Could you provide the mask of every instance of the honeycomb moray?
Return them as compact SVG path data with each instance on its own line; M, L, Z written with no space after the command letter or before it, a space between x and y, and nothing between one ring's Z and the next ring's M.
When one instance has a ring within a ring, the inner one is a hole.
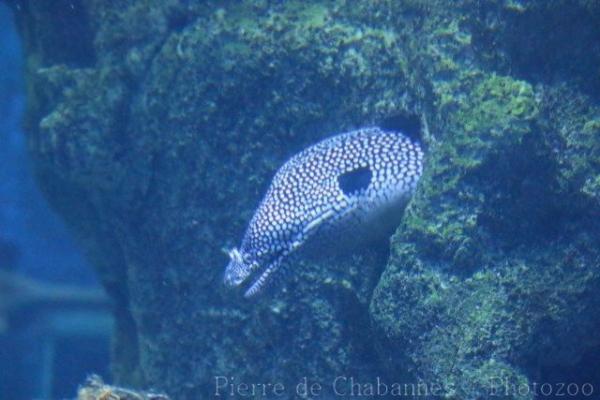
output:
M369 127L333 136L314 145L294 156L282 166L276 174L265 196L250 222L240 247L229 251L230 261L225 270L224 281L227 286L246 286L245 297L251 297L262 291L282 267L290 263L291 257L319 242L326 236L334 236L337 242L343 239L364 240L365 233L378 228L384 223L392 221L399 222L396 217L401 217L403 209L414 190L422 173L424 153L418 139L413 139L400 131Z

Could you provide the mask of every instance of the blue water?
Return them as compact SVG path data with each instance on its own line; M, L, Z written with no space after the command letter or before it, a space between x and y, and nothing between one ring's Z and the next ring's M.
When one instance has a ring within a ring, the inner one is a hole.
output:
M59 283L94 289L100 289L92 267L86 261L67 228L49 206L35 184L32 168L27 152L26 137L20 127L25 104L22 52L14 23L7 7L0 3L0 271L6 271L44 283ZM73 396L77 386L91 370L106 373L108 359L108 333L105 326L101 326L98 333L79 340L69 340L67 336L55 336L48 320L32 320L30 314L13 316L8 331L0 335L0 399L29 399L44 396L60 397Z
M48 205L34 182L32 170L26 149L26 138L20 128L20 123L25 105L22 69L22 54L14 24L6 7L0 4L0 35L2 46L0 46L0 85L1 91L0 104L0 239L17 247L16 258L9 263L23 273L43 279L91 285L95 285L96 281L92 269L83 257L63 223ZM5 264L8 260L0 260L0 264Z

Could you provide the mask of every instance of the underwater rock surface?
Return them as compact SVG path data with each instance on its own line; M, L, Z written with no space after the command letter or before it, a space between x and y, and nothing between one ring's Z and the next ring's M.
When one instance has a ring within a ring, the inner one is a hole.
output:
M182 1L123 1L118 9L108 2L91 0L42 2L12 1L27 51L28 105L26 128L41 184L51 202L86 244L86 250L117 306L113 371L118 384L158 389L177 399L209 398L215 391L215 376L232 376L247 382L281 382L292 388L304 377L328 386L340 374L371 383L377 375L395 381L440 383L446 398L490 398L489 385L494 378L525 384L540 377L553 380L546 367L575 367L600 347L596 334L600 321L600 228L600 102L599 47L599 3L590 1L521 2L517 1L419 1L393 2L251 1L198 4ZM233 297L219 285L226 258L220 247L235 245L276 168L295 152L332 133L372 124L393 124L398 115L421 115L428 122L428 160L421 182L392 241L391 256L383 248L348 259L299 266L287 289L265 302L252 303ZM507 398L533 398L510 392Z

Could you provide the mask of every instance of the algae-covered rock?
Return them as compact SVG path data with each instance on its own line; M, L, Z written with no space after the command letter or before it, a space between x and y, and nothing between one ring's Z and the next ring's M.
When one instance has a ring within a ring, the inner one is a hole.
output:
M432 119L441 135L432 145L427 168L418 190L392 243L392 256L373 296L370 309L375 328L380 332L390 370L404 370L425 381L439 382L445 389L444 396L452 398L493 398L498 381L503 388L532 387L542 365L565 365L576 362L598 344L590 330L598 321L596 287L600 278L597 261L598 231L590 222L598 208L585 197L597 170L597 139L592 139L589 133L590 123L600 111L589 97L560 86L534 86L529 82L509 76L501 76L457 55L455 45L445 47L445 41L463 42L460 38L478 36L477 28L470 28L463 32L453 31L451 36L434 31L419 40L422 48L435 48L443 65L446 54L459 66L453 75L439 80L432 75L434 109ZM533 391L501 393L510 398L533 398ZM426 69L436 71L436 60L430 59ZM464 25L477 27L467 16ZM437 18L449 18L443 11Z
M90 0L45 2L12 1L26 47L29 103L26 126L40 181L50 200L78 234L115 303L116 325L113 370L117 383L162 390L174 398L210 398L219 380L282 383L290 399L303 379L324 385L323 396L333 396L330 385L338 375L371 382L376 376L439 384L446 398L493 398L501 382L513 387L529 386L547 365L578 364L586 352L599 347L594 335L598 325L598 229L593 222L600 213L599 111L597 94L587 88L600 86L594 62L577 63L584 50L591 60L600 60L598 49L589 45L600 37L588 16L600 12L596 2L438 1L375 2L369 1L243 1L203 2L127 0L119 3ZM385 249L294 266L285 287L257 302L248 303L220 286L226 259L221 248L236 244L276 168L301 149L330 134L365 125L380 124L393 128L406 114L421 120L428 159L424 175L393 239L390 260ZM552 33L555 53L549 54L545 69L535 70L526 49L539 47L561 13L589 27ZM506 398L532 398L532 393L502 393ZM571 35L578 39L572 47L561 44Z

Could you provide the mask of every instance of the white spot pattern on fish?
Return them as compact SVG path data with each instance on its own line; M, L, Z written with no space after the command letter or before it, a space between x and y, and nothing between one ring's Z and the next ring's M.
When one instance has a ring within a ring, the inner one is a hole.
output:
M396 131L387 131L374 127L361 129L327 138L294 156L279 169L247 229L240 248L229 251L230 261L225 272L224 282L230 286L238 286L247 281L256 272L258 276L245 291L245 296L250 297L261 291L290 256L320 232L326 229L332 231L344 225L358 226L366 224L383 211L392 207L403 206L413 193L422 172L424 153L419 143Z

